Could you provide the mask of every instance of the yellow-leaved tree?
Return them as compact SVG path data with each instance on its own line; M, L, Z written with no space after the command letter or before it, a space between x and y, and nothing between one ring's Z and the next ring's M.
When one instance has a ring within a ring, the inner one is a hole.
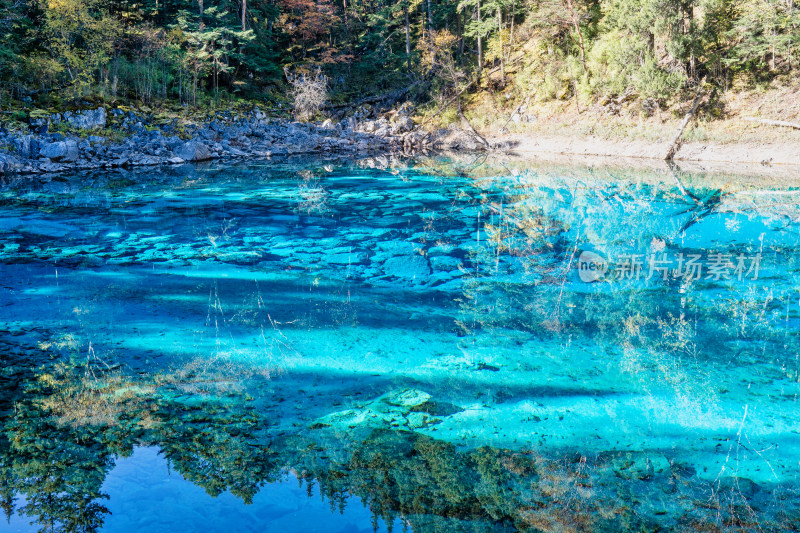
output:
M60 65L66 82L74 87L76 96L84 95L96 81L103 80L108 74L108 64L113 55L115 45L122 32L121 24L109 14L100 0L42 0L41 7L44 13L44 23L41 28L42 41L53 57Z

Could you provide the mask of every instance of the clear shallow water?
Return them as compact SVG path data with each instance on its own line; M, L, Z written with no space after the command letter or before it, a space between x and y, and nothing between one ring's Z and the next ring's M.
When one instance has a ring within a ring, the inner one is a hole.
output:
M403 524L415 531L608 530L788 530L800 520L796 500L800 465L797 328L800 309L797 260L800 192L729 176L581 168L493 166L434 160L388 167L307 161L224 168L181 168L166 174L102 174L6 184L0 194L0 325L3 434L0 463L5 508L15 524L35 522L69 530L136 531L133 520L190 525L221 508L240 521L281 529L277 508L312 517L333 504L330 527L357 531ZM700 280L648 268L648 256L666 260L677 271L679 258L692 256L704 267ZM586 250L619 268L595 283L582 281L578 266ZM174 508L151 504L170 495L167 485L137 472L163 471L162 456L181 485ZM315 494L303 504L283 481L296 474ZM713 254L729 255L728 278L712 275ZM642 255L642 271L625 276L625 258ZM304 520L294 530L312 531L316 520ZM264 494L285 504L265 509Z

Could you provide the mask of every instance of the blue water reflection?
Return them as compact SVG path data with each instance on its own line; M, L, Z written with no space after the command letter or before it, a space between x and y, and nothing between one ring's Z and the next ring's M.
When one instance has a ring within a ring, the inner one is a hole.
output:
M224 530L232 522L240 529L364 531L403 523L415 531L597 530L751 527L780 530L798 519L800 452L797 397L800 374L798 265L800 193L785 185L712 174L531 165L483 165L438 159L395 163L302 161L16 180L0 189L0 336L2 346L0 472L12 529L32 516L57 529L138 531L146 519L165 530ZM609 270L590 284L579 273L581 258L592 257ZM311 499L284 478L289 471L319 490ZM687 271L686 260L694 257L701 270Z

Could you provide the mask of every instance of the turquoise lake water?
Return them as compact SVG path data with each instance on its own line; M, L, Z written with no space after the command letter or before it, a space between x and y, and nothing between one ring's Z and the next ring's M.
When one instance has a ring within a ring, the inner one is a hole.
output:
M800 189L790 181L727 174L440 159L389 162L381 159L355 162L300 160L7 180L0 187L0 499L8 520L0 522L0 531L366 531L797 531L800 523Z

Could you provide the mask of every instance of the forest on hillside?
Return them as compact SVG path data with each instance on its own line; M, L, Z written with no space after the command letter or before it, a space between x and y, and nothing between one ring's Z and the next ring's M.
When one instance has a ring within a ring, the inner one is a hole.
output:
M627 94L661 107L689 95L702 80L716 89L746 88L783 78L793 80L800 60L795 53L800 34L800 12L791 0L123 0L1 0L0 5L0 106L7 108L17 102L52 107L89 99L196 105L232 98L281 102L294 79L323 79L328 98L340 103L399 89L409 89L414 97L446 103L463 89L479 87L539 101L577 97L590 101Z

